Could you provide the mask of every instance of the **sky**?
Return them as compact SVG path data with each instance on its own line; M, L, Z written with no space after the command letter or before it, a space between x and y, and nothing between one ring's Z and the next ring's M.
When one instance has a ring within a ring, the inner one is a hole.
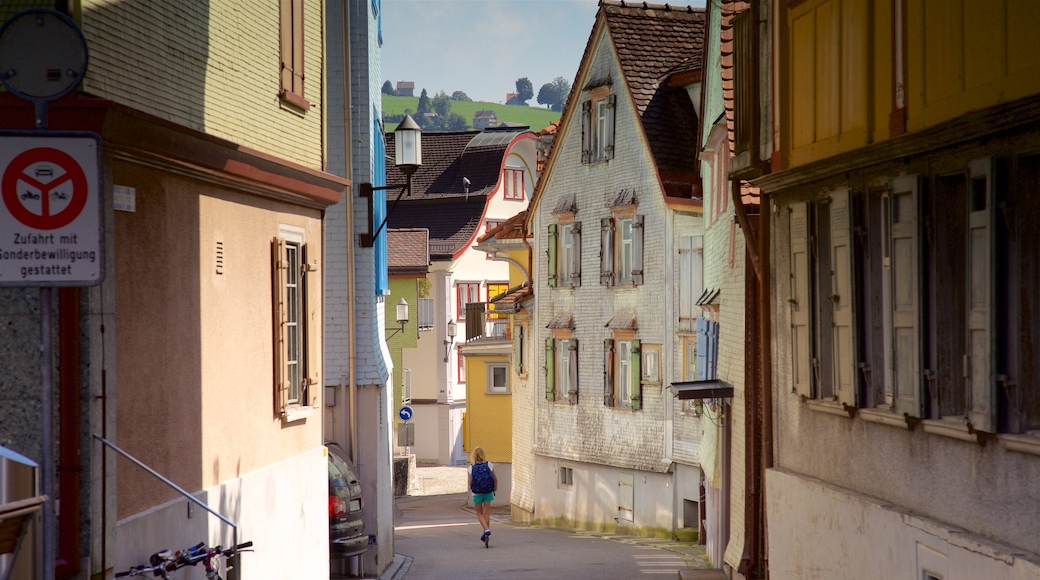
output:
M414 81L416 97L424 87L430 97L442 90L448 94L461 90L473 100L504 103L508 92L515 92L517 79L527 77L531 82L535 97L542 85L560 76L573 83L597 14L598 0L382 0L382 81L389 80L394 87L398 81ZM672 5L683 5L688 2L671 0ZM704 2L695 0L687 3L703 6ZM528 103L537 107L536 97ZM668 0L656 0L661 4Z

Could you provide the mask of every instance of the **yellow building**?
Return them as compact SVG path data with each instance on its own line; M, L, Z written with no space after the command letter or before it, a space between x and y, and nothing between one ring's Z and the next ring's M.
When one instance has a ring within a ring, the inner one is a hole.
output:
M510 265L509 284L489 290L489 302L467 305L465 342L458 351L465 357L467 410L464 416L463 439L464 450L471 453L476 446L484 448L488 460L494 464L499 483L499 489L493 505L510 505L513 491L514 432L513 425L514 397L516 389L527 389L526 372L523 363L527 349L527 327L530 316L525 308L527 300L534 298L527 277L529 252L524 244L522 227L527 214L526 209L479 237L475 248L492 254L494 259L507 261Z

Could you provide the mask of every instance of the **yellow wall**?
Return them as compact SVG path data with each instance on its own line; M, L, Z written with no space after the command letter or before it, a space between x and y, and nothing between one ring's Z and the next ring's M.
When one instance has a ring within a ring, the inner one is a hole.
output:
M306 113L281 103L279 96L279 11L277 2L244 2L237 0L213 0L206 2L132 2L108 0L82 0L82 27L90 49L90 62L83 89L91 94L121 103L145 113L316 169L322 168L321 142L323 119L322 71L324 67L323 3L318 0L304 0L304 96L312 106Z
M890 138L889 120L893 107L893 0L807 0L786 11L781 63L782 93L787 103L782 107L783 165L791 168ZM1033 0L905 0L905 103L907 131L922 130L969 112L1040 92L1040 3Z
M467 399L465 445L467 451L471 451L477 446L483 447L490 462L512 463L512 398L510 394L487 394L487 362L500 362L509 364L509 357L504 355L466 355Z

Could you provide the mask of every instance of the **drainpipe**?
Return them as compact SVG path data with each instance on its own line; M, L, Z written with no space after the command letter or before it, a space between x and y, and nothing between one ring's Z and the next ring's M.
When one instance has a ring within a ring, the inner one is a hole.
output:
M769 196L764 194L760 198L760 228L758 233L761 276L759 282L759 302L758 306L760 330L760 376L762 387L763 408L762 443L762 473L761 478L763 495L761 502L762 516L761 531L763 535L763 571L768 576L768 520L766 514L766 498L764 492L767 471L773 467L773 420L771 336L771 296L770 233L771 205Z
M343 425L350 424L350 456L356 466L358 462L357 428L356 327L356 292L355 288L356 274L355 270L356 262L354 252L354 219L353 186L352 182L345 196L346 215L347 280L349 313L348 328L349 415L347 407L343 408ZM351 40L348 15L349 3L343 2L341 15L343 44L343 62L348 74L344 74L344 103L343 107L344 123L344 148L345 176L350 180L353 176L353 167L350 147L352 130L351 117L351 87L349 69L351 61L350 44Z
M80 293L78 288L60 288L59 292L59 351L60 355L59 380L59 434L60 450L58 471L61 511L58 523L59 547L55 570L57 575L62 577L76 575L80 570L79 554L81 507L81 479L82 467L80 463L81 439L80 434L81 402L80 391L81 387L80 308Z

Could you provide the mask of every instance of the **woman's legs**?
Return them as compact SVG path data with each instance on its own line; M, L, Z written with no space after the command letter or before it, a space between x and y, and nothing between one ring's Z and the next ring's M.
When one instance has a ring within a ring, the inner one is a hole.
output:
M475 503L475 509L478 520L484 531L490 529L489 512L489 502Z

